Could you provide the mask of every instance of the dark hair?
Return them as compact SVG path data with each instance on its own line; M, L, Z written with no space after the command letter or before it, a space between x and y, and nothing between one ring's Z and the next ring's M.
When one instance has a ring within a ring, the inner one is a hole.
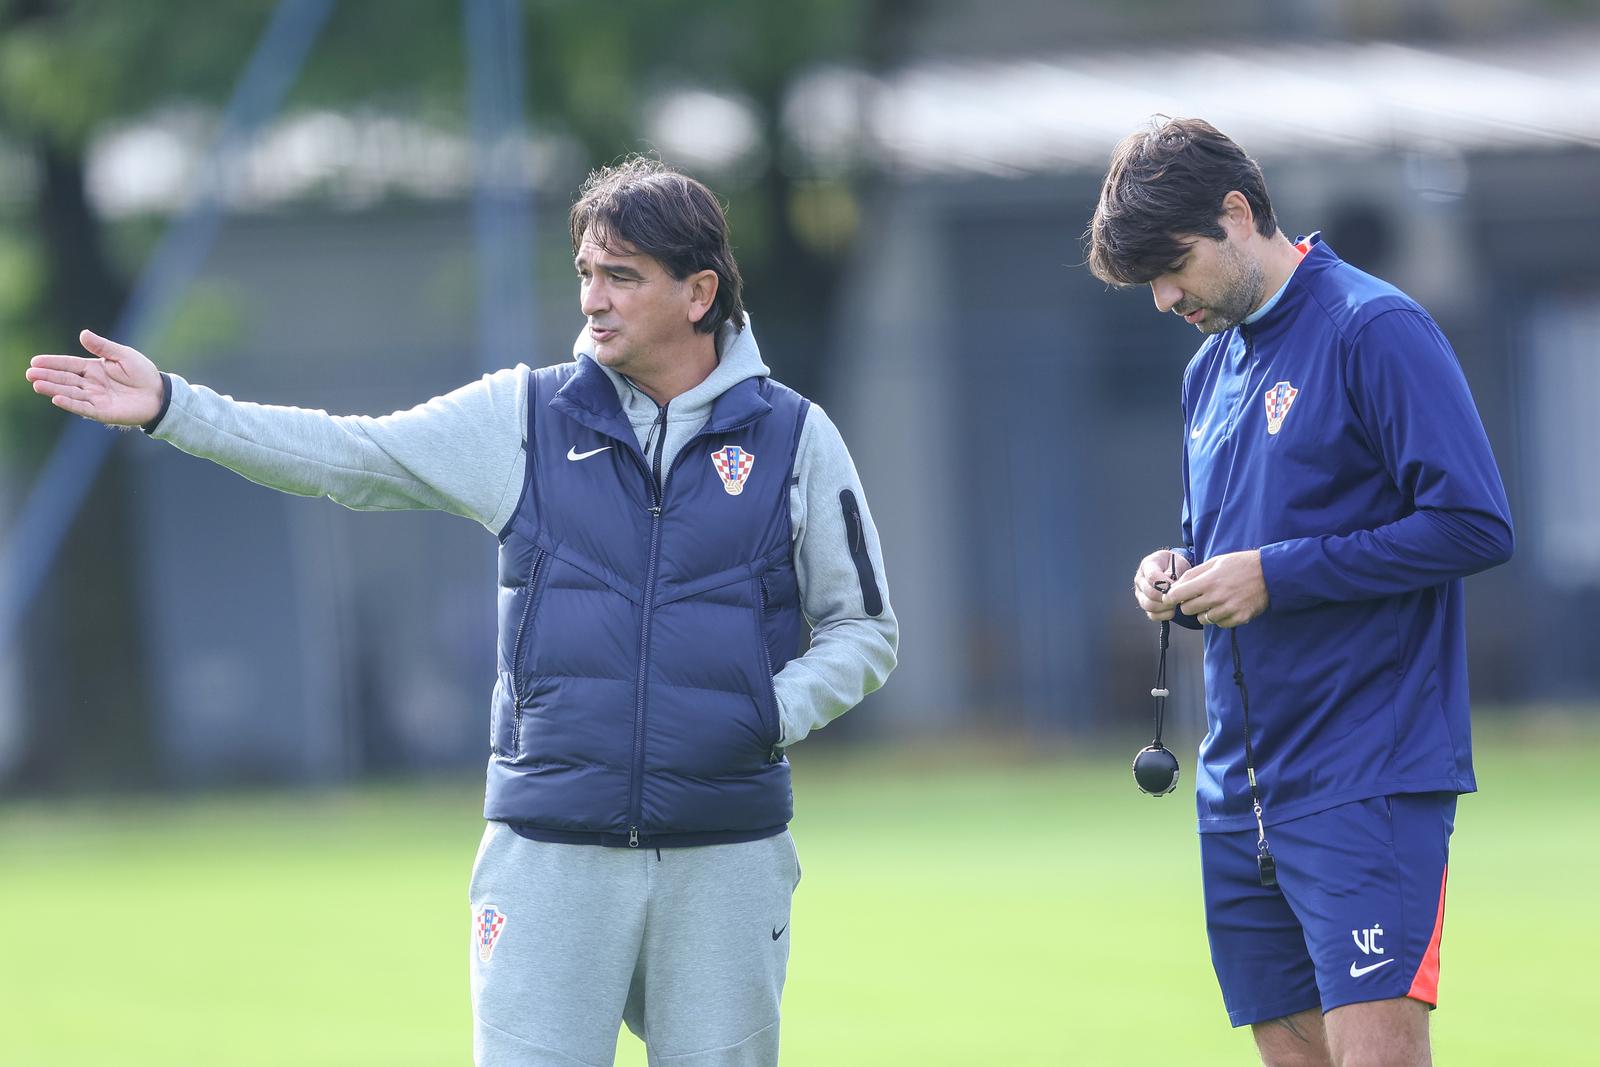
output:
M569 216L572 245L575 256L587 234L609 253L631 251L654 257L673 278L681 280L698 271L711 269L718 275L718 288L713 304L695 325L699 332L715 333L726 320L741 331L747 324L741 294L742 280L730 246L727 221L722 204L706 186L652 158L633 155L616 164L595 169L583 183Z
M1089 268L1096 277L1115 286L1145 284L1169 269L1185 252L1184 237L1206 237L1219 240L1227 236L1218 222L1226 194L1238 190L1251 207L1258 233L1270 237L1278 228L1260 167L1239 146L1204 120L1155 117L1147 128L1129 135L1115 148L1087 234Z

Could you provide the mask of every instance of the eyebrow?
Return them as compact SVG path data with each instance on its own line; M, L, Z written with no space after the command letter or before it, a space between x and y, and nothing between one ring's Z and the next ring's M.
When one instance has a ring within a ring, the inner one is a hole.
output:
M601 269L613 275L635 280L642 280L644 275L636 269L619 262L603 260L592 265L594 269ZM574 259L574 267L580 272L591 265L581 256Z

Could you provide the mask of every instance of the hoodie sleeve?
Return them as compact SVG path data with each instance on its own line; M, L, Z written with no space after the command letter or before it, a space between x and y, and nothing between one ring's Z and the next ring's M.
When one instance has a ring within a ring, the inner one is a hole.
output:
M880 544L856 469L840 434L821 408L812 404L802 431L795 466L797 483L791 490L791 510L797 574L804 613L813 628L808 650L785 665L773 678L783 729L782 746L791 745L845 712L880 687L897 662L898 626L889 603Z
M405 411L383 416L332 416L320 410L239 402L170 374L171 402L151 434L190 454L216 462L261 485L302 496L323 496L354 510L434 509L468 517L498 534L515 510L524 471L523 442L528 371L522 367L503 370Z
M1261 563L1273 611L1306 609L1322 602L1348 601L1396 595L1457 579L1506 561L1513 551L1513 530L1505 491L1483 426L1456 357L1432 319L1417 311L1398 308L1375 317L1359 334L1348 356L1346 390L1365 433L1410 507L1406 515L1375 528L1284 541L1261 547Z

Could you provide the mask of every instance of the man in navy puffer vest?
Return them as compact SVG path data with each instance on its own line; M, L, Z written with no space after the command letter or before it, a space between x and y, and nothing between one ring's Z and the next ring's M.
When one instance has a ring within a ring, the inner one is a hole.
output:
M823 411L769 378L749 328L721 205L704 186L651 160L634 159L591 175L570 215L585 326L568 364L503 370L415 408L378 418L242 403L160 371L138 351L86 332L80 338L93 357L36 356L27 377L62 409L111 424L133 425L269 486L362 509L436 508L476 519L500 537L499 634L483 839L472 876L472 982L478 1064L609 1064L622 1021L646 1042L652 1059L696 1067L776 1064L792 892L801 874L787 823L793 811L785 749L877 689L894 664L899 631L887 599L878 538L848 451Z

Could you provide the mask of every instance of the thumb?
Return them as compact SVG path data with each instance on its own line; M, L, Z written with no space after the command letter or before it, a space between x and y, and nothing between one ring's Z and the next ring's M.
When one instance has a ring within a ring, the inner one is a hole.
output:
M1208 560L1185 571L1173 585L1164 599L1167 603L1180 602L1190 596L1195 595L1192 591L1195 585L1208 574L1213 564L1213 560Z
M79 339L82 346L92 354L113 363L121 363L136 353L134 349L116 342L85 329L81 331Z

